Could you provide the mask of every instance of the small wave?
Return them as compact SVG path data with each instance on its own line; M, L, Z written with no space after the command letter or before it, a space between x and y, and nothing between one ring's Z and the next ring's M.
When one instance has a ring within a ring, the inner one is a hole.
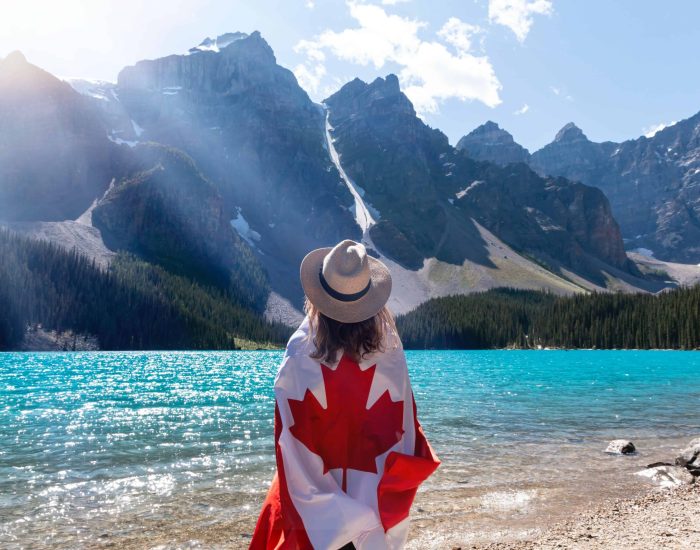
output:
M537 490L522 490L518 491L498 491L488 493L481 498L481 504L483 508L495 511L521 511L527 508L532 500L537 496Z

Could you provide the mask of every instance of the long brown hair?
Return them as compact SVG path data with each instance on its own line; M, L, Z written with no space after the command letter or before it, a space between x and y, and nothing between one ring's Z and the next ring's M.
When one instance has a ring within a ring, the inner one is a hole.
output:
M354 360L358 361L375 352L383 352L387 334L387 329L396 332L396 328L393 316L387 307L383 307L376 315L364 321L356 323L343 323L330 318L319 311L307 298L305 302L304 310L308 316L312 330L315 350L310 357L319 360L329 362L335 362L339 351L346 353Z

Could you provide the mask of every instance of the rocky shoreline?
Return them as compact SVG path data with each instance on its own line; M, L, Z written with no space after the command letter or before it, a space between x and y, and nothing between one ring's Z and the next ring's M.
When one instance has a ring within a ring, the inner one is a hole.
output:
M97 337L88 334L76 333L70 330L64 331L48 330L39 325L33 325L28 327L21 345L19 351L43 352L64 351L99 351L100 349Z
M521 540L471 545L467 547L454 547L453 550L471 549L476 550L520 550L565 548L570 549L608 549L629 547L639 549L680 548L700 548L700 515L696 514L700 507L700 482L695 482L700 473L700 438L695 438L676 458L674 463L660 462L651 464L636 474L649 478L658 485L648 493L636 498L606 501L580 514L574 519L559 523L548 529ZM615 440L610 443L605 452L623 455L636 453L635 444L626 440Z
M468 486L448 486L419 493L412 511L412 522L407 549L466 550L604 549L700 548L700 484L690 472L700 460L700 437L690 441L677 439L661 453L651 448L649 440L640 440L635 450L628 440L615 440L607 449L602 446L588 449L600 456L615 449L621 450L601 461L606 467L640 482L626 485L626 492L610 491L608 485L614 477L605 477L601 469L593 469L583 483L552 488L534 484L493 490L473 492ZM264 493L250 494L234 492L224 495L200 493L178 495L177 503L162 501L158 506L168 510L168 517L144 517L138 513L121 515L118 528L91 525L89 535L93 548L117 548L121 550L185 548L239 549L249 545ZM548 489L558 514L550 507L528 515L530 505L513 500L499 501L497 497L513 497L531 495L539 500ZM641 477L634 474L662 468L687 472L690 478L680 475L672 486L650 476ZM674 456L680 464L652 463L646 469L642 457L657 460ZM587 493L593 497L584 506L581 493ZM70 548L58 541L53 548ZM614 468L612 463L625 464L623 469ZM688 447L679 454L676 449Z
M546 531L526 540L461 547L476 550L504 550L559 549L612 549L629 547L639 549L680 548L700 548L700 516L696 513L700 506L700 484L691 484L663 490L657 489L646 495L635 499L624 499L606 502L579 515L576 519L558 524Z

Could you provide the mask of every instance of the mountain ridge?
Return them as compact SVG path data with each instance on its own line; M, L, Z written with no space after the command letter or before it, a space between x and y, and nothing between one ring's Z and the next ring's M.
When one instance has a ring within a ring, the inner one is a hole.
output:
M460 139L456 145L457 149L465 151L470 156L477 159L504 164L520 162L528 163L530 155L528 150L517 143L511 134L494 122L489 120L485 123Z
M273 51L260 33L228 33L204 40L187 52L139 62L122 70L116 83L74 80L70 83L82 94L80 103L102 135L95 141L110 159L106 182L92 188L75 211L37 229L60 240L79 227L98 231L110 250L99 250L106 269L120 250L176 275L193 277L201 284L213 283L207 276L220 268L233 279L229 297L258 314L274 305L273 319L297 319L304 299L298 279L298 263L310 249L332 245L345 237L363 241L390 266L396 283L392 307L403 313L431 297L508 286L569 294L591 290L658 291L665 284L645 277L626 256L620 232L605 195L596 188L562 178L539 175L523 163L503 167L492 161L478 161L451 145L443 133L422 123L393 73L368 83L354 78L320 105L311 101L290 70L278 65ZM506 132L492 122L481 130L495 143L508 145L516 158L529 154ZM86 252L100 248L91 241L85 247ZM569 128L570 138L579 139L577 129ZM76 152L74 158L84 159L86 153ZM34 222L47 224L40 214ZM18 54L12 63L23 63Z
M76 92L66 83L27 61L21 52L17 51L0 60L0 120L3 130L0 134L0 219L15 221L53 221L75 218L106 190L121 160L119 152L108 140L100 124L98 114L85 98Z
M439 260L459 264L466 260L487 263L483 242L471 222L471 217L510 244L543 258L546 250L555 258L553 265L563 263L575 270L587 270L586 254L598 255L605 262L636 274L623 252L621 239L605 198L599 191L561 179L547 181L525 167L516 173L485 163L474 162L460 151L452 148L444 134L425 125L417 116L408 99L400 90L396 75L363 84L355 79L323 102L328 106L336 144L347 172L364 190L369 201L381 214L381 220L370 230L374 243L409 268L418 269L426 258L434 256ZM544 228L538 217L557 217L558 235ZM508 201L518 185L518 204ZM574 221L576 211L588 219ZM571 208L572 201L578 201L577 211ZM521 224L516 231L511 229L515 222ZM599 226L604 236L596 237ZM527 232L527 241L518 236ZM507 188L500 188L507 181Z
M553 141L527 157L528 164L539 173L561 176L600 188L609 197L614 214L622 229L627 248L631 250L649 250L661 260L695 264L700 263L700 112L661 130L650 137L642 136L621 142L593 142L573 123L567 124L558 132ZM507 153L499 144L481 142L482 149L473 149L472 154L475 158L487 158L503 164L508 162Z
M123 70L118 79L117 94L126 111L144 130L141 139L152 140L186 151L219 190L231 219L242 216L246 224L259 238L253 243L276 285L287 295L299 295L301 286L279 264L298 264L309 249L333 244L345 236L360 237L349 209L353 201L326 152L324 137L324 114L299 85L291 71L278 65L273 51L257 31L232 42L217 52L207 51L140 62Z

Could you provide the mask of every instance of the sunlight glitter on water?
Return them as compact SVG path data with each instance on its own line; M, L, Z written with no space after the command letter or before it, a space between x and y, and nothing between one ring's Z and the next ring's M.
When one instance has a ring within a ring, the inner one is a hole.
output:
M242 541L250 530L274 470L272 385L282 353L278 352L184 353L154 353L0 354L0 548L39 547L74 548L101 540L162 540L182 529L195 531L222 525ZM414 542L459 525L488 534L518 524L525 530L548 514L563 510L562 497L572 506L593 497L595 492L631 491L647 482L633 473L649 461L671 458L681 442L700 431L700 382L697 377L700 354L677 352L407 352L421 423L444 464L421 490L414 513L421 530ZM639 454L622 460L601 453L608 439L625 436L638 442Z

